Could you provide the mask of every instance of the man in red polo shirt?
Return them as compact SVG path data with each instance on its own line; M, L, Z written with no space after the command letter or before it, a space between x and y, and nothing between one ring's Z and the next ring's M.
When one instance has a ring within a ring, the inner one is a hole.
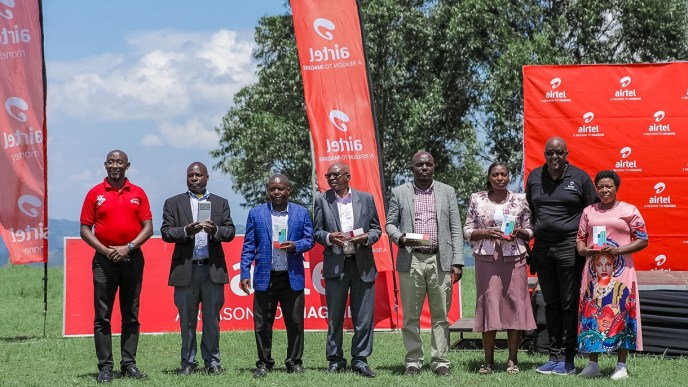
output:
M129 167L128 156L122 150L113 150L108 154L104 164L107 174L104 182L95 186L87 193L82 209L80 220L80 234L82 239L95 250L92 266L93 273L95 317L94 322L94 336L99 372L97 379L99 383L111 382L113 378L112 372L114 365L112 353L111 326L110 322L115 296L119 287L120 297L120 310L122 318L121 341L121 375L139 379L145 376L136 366L136 355L140 324L138 320L139 300L142 282L144 259L140 246L148 240L153 233L152 216L148 199L144 191L139 187L130 183L124 174Z

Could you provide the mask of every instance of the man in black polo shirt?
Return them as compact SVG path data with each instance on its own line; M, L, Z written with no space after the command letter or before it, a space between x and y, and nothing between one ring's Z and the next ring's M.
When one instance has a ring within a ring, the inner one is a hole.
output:
M566 142L561 137L552 137L546 143L544 152L546 161L544 166L534 169L528 176L526 187L526 197L533 215L535 234L535 242L532 254L544 300L546 321L550 342L550 350L549 361L536 370L544 374L575 374L574 359L576 351L577 327L577 317L581 278L585 259L576 252L576 236L582 210L597 199L595 188L587 173L565 161L568 154Z

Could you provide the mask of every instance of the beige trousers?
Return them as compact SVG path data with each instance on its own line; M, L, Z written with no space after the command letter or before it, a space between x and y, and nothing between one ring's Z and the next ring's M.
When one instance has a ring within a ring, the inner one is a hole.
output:
M406 349L405 366L413 366L421 369L423 362L423 346L420 331L420 318L426 295L428 300L431 319L431 361L430 365L433 371L440 366L449 366L448 354L449 348L449 331L448 312L450 308L452 296L451 274L441 270L437 254L425 254L413 252L410 272L399 272L399 281L402 307L403 311L403 326L402 331L404 343Z

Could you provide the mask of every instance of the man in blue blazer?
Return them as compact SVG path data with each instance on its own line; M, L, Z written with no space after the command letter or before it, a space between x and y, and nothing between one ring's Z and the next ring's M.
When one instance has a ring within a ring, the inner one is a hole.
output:
M287 177L281 174L275 174L269 178L267 187L269 202L251 209L248 216L241 259L241 289L249 295L251 286L250 266L255 263L253 274L254 302L254 322L258 359L253 376L257 378L265 376L273 367L275 362L271 355L272 343L272 330L278 302L281 308L287 330L287 356L285 363L288 373L304 373L302 358L304 347L304 253L313 247L312 226L310 215L305 208L288 201L290 192L290 183Z
M164 204L161 230L162 240L176 244L172 256L168 285L174 286L174 301L179 313L182 343L181 348L181 362L178 372L180 376L190 375L198 367L196 331L200 303L203 320L201 346L201 353L207 374L221 374L223 370L220 364L219 331L220 311L224 303L224 286L229 282L225 258L221 243L231 241L235 235L235 227L230 215L230 209L227 199L210 193L206 188L209 178L206 166L199 162L193 162L187 169L187 191L167 199ZM203 212L198 209L207 205L211 206L209 219L199 219L199 214L204 218Z
M375 294L375 281L377 274L372 247L380 238L381 229L378 215L372 194L349 188L350 172L349 167L345 164L338 162L329 167L326 175L330 189L318 195L315 202L314 235L317 242L325 246L323 266L323 275L326 285L326 300L328 308L328 330L326 348L326 353L329 363L328 372L336 373L345 371L347 362L343 355L342 343L344 314L349 293L352 321L354 332L351 347L352 360L351 365L352 370L362 376L372 378L376 376L368 365L367 358L372 353L373 345ZM351 238L351 232L359 230L363 233Z

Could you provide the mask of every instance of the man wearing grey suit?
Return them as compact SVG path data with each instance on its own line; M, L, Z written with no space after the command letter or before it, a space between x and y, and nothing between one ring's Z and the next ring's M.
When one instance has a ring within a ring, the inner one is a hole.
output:
M452 285L461 279L463 263L463 246L462 227L454 188L434 180L434 159L428 152L420 151L412 159L413 182L393 188L387 217L386 230L393 242L399 246L396 266L399 273L399 281L403 314L403 338L406 349L404 376L417 375L423 364L423 347L420 335L420 315L427 294L432 326L431 355L431 369L439 376L449 376L449 323L447 318L452 298ZM407 238L408 233L428 235L427 239Z
M373 345L375 293L374 283L377 275L372 246L380 238L381 229L375 204L372 195L349 188L350 172L349 167L342 163L334 163L328 169L326 176L330 189L318 195L315 202L314 239L325 247L323 266L323 275L326 285L326 301L328 308L328 330L326 346L326 353L329 364L328 372L336 373L345 371L347 362L343 355L342 345L344 313L346 308L347 295L350 291L351 314L354 331L351 348L351 366L353 371L365 377L376 377L367 362L367 357L372 353ZM363 233L352 237L352 233Z

